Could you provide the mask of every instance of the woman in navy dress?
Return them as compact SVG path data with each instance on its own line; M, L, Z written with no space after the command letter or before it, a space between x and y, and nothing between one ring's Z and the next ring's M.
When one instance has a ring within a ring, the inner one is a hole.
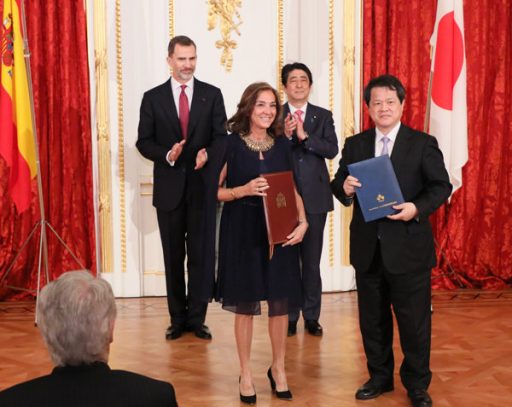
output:
M273 256L269 260L269 249L262 198L269 186L266 180L259 174L291 170L289 143L284 137L279 137L282 133L279 117L281 106L277 93L268 83L254 83L244 91L236 113L227 123L228 129L231 133L228 137L224 163L219 182L218 199L224 202L221 220L220 233L218 278L216 299L222 303L223 308L235 313L235 333L240 364L240 400L251 405L257 401L250 366L250 356L253 328L253 316L261 314L260 300L268 303L269 331L273 355L272 363L267 373L272 389L278 398L291 399L292 395L288 388L285 370L285 349L289 310L299 307L301 303L298 250L296 245L301 242L308 227L301 197L295 192L299 217L296 228L289 234L287 243L275 246Z

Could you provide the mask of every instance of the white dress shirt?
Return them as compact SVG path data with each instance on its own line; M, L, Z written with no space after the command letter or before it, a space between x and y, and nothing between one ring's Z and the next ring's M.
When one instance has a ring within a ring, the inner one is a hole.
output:
M400 126L400 121L389 133L385 135L376 127L375 150L375 157L380 157L383 146L382 138L386 136L389 138L388 147L388 153L391 158L392 152Z

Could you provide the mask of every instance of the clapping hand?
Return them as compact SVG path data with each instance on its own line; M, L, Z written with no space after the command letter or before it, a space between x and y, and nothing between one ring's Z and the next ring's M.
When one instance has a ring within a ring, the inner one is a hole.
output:
M290 114L292 113L288 113L284 121L284 132L286 137L290 138L295 130L297 126L297 120Z
M205 148L201 148L203 149L199 150L196 156L196 164L194 169L196 170L200 169L206 164L207 160L207 155L206 150Z
M168 154L167 158L168 160L173 162L177 161L183 150L184 145L186 141L185 139L177 143L175 143Z

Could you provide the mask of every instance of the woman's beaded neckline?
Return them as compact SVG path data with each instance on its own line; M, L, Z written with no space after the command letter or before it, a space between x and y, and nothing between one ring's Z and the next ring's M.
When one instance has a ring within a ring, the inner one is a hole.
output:
M265 139L261 141L256 141L251 139L249 135L245 135L247 136L241 136L241 138L244 142L248 148L250 150L254 152L264 152L268 151L273 147L275 142L273 138L271 136L267 135Z

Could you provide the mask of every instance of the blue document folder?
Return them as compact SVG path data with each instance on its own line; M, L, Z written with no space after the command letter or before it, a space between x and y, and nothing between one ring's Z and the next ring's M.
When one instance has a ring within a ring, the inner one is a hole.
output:
M404 200L391 161L387 154L377 157L347 165L350 174L358 179L362 186L356 189L357 198L366 223L398 212L391 207L404 202Z

